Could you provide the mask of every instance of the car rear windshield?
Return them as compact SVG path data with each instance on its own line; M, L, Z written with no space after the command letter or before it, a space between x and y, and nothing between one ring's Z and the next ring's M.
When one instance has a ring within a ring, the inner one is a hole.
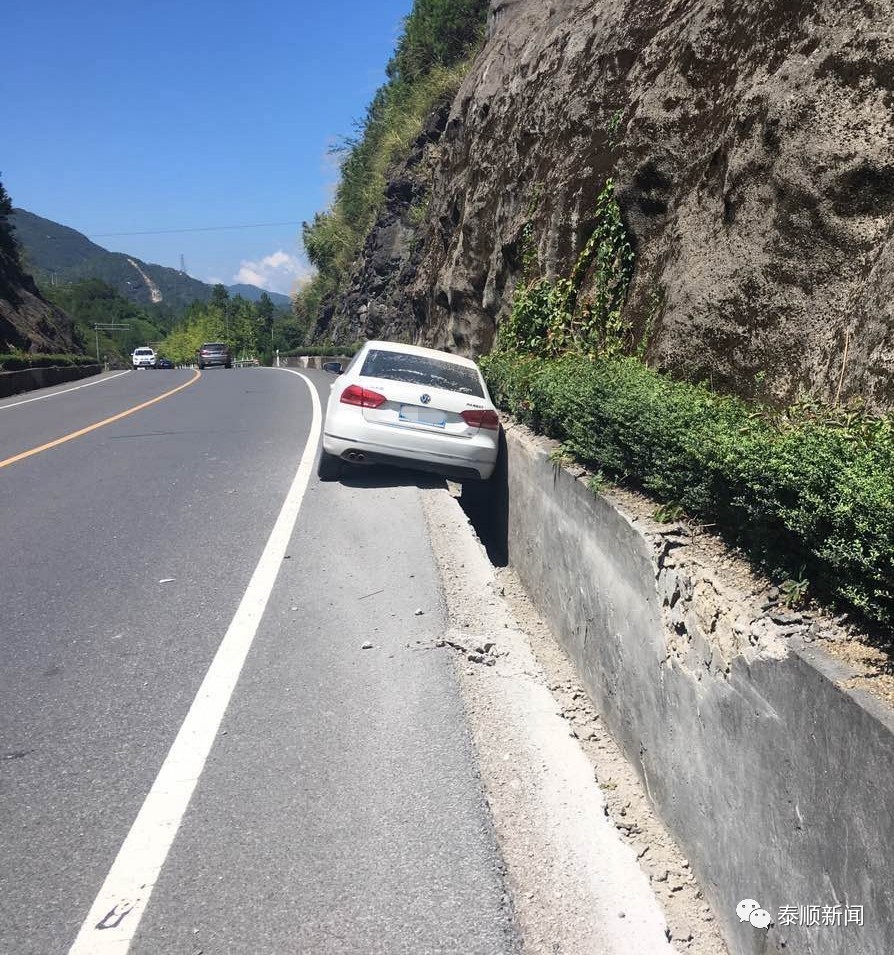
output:
M202 350L207 351L226 351L226 345L222 344L213 343L204 345Z
M360 376L392 380L452 391L483 398L484 394L478 373L474 368L421 355L381 350L370 350L360 372Z

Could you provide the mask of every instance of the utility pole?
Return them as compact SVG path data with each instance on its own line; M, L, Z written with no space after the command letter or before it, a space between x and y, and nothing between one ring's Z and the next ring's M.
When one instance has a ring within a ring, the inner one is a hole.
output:
M97 364L100 364L99 339L99 331L130 330L130 324L120 324L94 323L93 327L94 327L96 343L96 354Z

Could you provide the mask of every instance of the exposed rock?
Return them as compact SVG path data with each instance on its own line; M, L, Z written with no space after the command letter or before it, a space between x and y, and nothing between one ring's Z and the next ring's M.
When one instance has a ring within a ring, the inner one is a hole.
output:
M545 274L567 272L592 229L591 209L607 177L612 176L638 257L626 316L648 340L647 356L654 365L750 395L786 400L804 388L827 399L861 394L878 407L894 404L894 141L890 124L894 95L893 0L747 0L734 6L718 0L671 4L637 0L493 0L488 40L447 115L441 113L392 180L386 209L365 248L347 297L328 320L357 334L403 337L475 355L489 349L521 273L520 235L529 220L538 235L540 267ZM410 209L426 213L417 229Z
M329 338L342 341L382 337L395 340L414 341L424 334L422 327L427 317L421 303L407 293L416 283L422 252L420 244L419 224L426 214L433 164L437 155L437 146L447 122L450 104L442 104L432 115L409 155L392 173L386 192L386 204L374 227L368 236L346 293L325 311L315 330L317 339Z
M0 341L0 353L14 350L38 353L71 353L81 350L74 344L72 319L63 311L43 298L31 276L0 260Z
M75 352L72 319L59 309L43 299L32 277L23 269L21 249L12 220L12 202L1 182L0 185L0 353L14 350L49 353Z

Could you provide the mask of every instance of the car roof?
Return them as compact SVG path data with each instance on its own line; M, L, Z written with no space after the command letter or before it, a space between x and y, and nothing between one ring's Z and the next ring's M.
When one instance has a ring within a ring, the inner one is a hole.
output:
M407 344L375 340L371 340L365 343L364 348L368 351L373 349L378 350L418 355L477 369L477 364L472 360L459 355L441 350Z

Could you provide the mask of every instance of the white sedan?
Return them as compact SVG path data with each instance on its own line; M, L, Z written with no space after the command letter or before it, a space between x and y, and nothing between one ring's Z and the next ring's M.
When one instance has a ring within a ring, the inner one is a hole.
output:
M345 464L390 464L430 471L462 481L488 480L494 472L498 454L500 421L478 366L471 360L442 351L380 341L367 341L340 377L333 383L326 413L318 474L323 481L340 478Z

